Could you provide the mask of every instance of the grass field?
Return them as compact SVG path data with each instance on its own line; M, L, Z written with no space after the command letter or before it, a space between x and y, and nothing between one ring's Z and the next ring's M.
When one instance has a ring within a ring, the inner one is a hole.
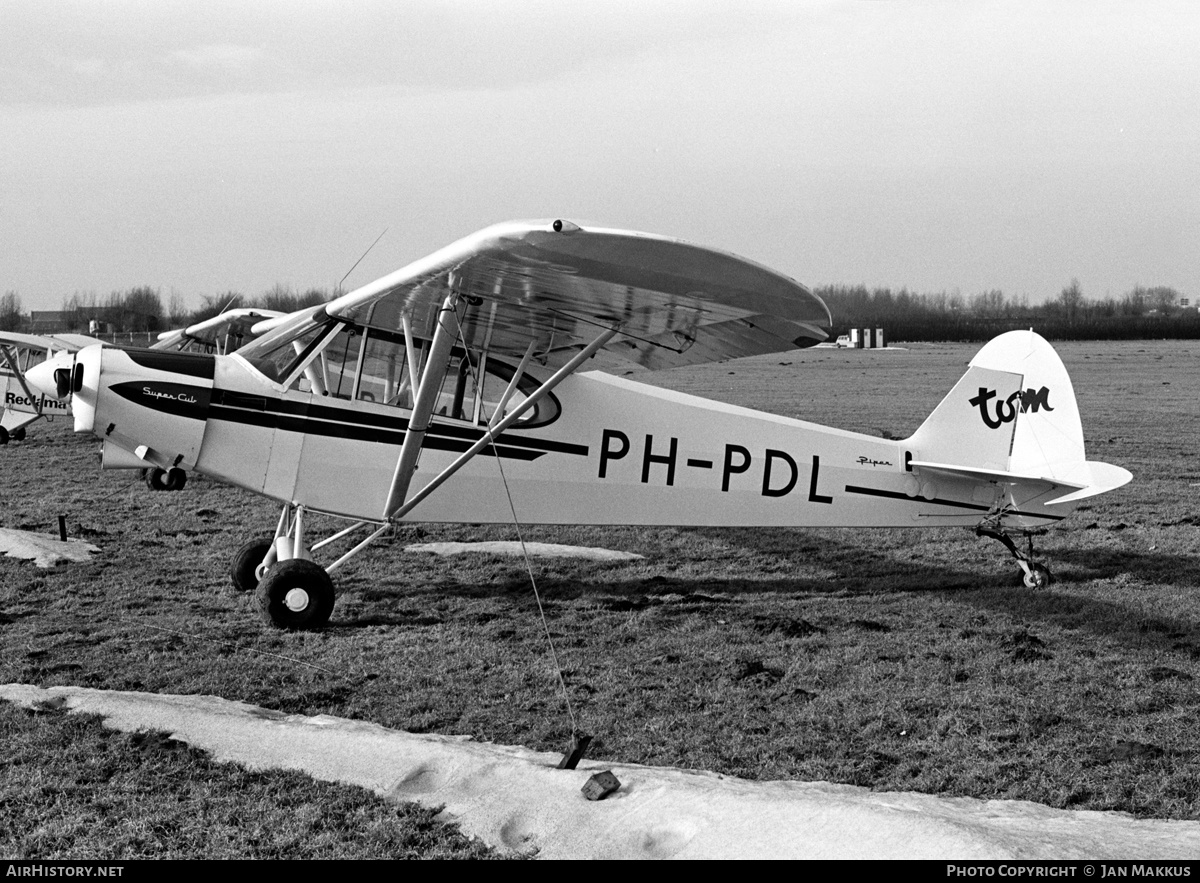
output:
M538 561L535 570L581 729L595 735L589 757L703 769L755 779L827 780L889 790L1030 800L1058 807L1125 811L1150 818L1199 819L1200 536L1198 532L1200 343L1064 343L1057 347L1072 374L1091 457L1131 469L1134 484L1087 503L1038 542L1056 581L1036 593L1020 586L1015 564L1001 546L965 530L899 531L528 528L526 540L601 546L644 554L638 562ZM564 749L570 728L522 562L493 556L436 557L403 551L411 541L513 539L510 527L420 525L404 528L340 573L332 626L318 633L283 634L260 623L253 599L229 588L228 559L243 542L274 529L276 504L193 475L183 493L152 494L129 473L97 471L94 439L74 436L62 421L31 428L28 441L0 449L0 526L55 533L58 514L67 514L70 533L102 548L92 562L45 569L0 556L0 682L218 695L292 713L339 715L415 732L448 733L545 750ZM482 848L430 823L428 816L326 786L280 821L281 784L261 781L157 741L105 735L98 725L0 707L0 733L22 750L0 759L0 853L7 856L264 855L481 855ZM908 435L960 377L975 345L915 345L890 351L813 350L646 376L664 386L852 430ZM235 807L206 815L213 828L155 825L155 800L116 800L95 827L95 765L104 757L126 790L158 793L166 754L195 806Z

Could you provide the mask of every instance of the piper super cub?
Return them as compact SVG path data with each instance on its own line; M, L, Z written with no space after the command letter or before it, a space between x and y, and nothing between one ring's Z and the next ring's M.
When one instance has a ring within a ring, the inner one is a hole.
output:
M1132 476L1120 467L1086 460L1080 419L1068 374L1052 348L1034 332L1008 332L984 346L959 382L912 437L897 441L862 435L660 389L583 367L598 355L655 369L807 347L825 339L832 324L826 305L802 284L736 256L665 237L557 222L509 222L485 229L354 292L291 316L233 355L198 355L85 347L68 364L39 366L29 377L39 388L71 395L77 432L87 432L164 468L186 468L276 499L283 505L274 540L249 541L232 560L235 586L255 589L266 619L280 627L309 630L327 622L335 602L331 573L399 521L728 526L974 527L1008 546L1030 588L1046 584L1050 573L1034 559L1031 532L1062 520L1080 500L1124 485ZM315 512L348 519L351 526L316 544L306 534L306 515ZM341 557L321 567L312 552L357 530L370 533Z

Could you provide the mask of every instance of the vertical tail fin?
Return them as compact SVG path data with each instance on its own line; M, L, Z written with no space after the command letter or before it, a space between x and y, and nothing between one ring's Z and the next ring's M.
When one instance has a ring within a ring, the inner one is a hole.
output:
M1080 488L1054 502L1065 502L1120 487L1133 477L1126 470L1107 464L1087 461L1081 421L1070 378L1055 350L1035 332L1011 331L992 340L973 358L965 375L910 439L914 460L959 467L966 471L1002 472L1015 477L1048 479Z

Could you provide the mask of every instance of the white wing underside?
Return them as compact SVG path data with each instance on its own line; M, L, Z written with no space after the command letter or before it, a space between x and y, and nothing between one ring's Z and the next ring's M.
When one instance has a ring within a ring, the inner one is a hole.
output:
M723 252L645 233L597 228L582 229L568 222L512 222L489 227L324 306L330 316L397 331L406 318L414 332L432 328L438 311L452 287L461 295L460 322L464 345L519 357L534 343L534 355L545 364L562 364L605 329L619 327L621 333L604 348L615 361L656 369L780 351L812 345L825 339L832 320L824 303L801 284L763 266Z

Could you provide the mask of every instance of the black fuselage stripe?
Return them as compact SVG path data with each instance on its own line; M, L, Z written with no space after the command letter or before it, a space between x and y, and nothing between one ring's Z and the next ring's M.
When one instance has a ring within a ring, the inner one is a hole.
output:
M293 419L326 421L371 428L378 431L406 432L409 422L407 417L346 410L319 404L275 399L213 389L211 409L221 414L221 419L263 426L282 425L289 417ZM589 446L544 439L533 438L504 433L496 439L500 444L546 452L588 456ZM430 436L466 440L468 446L483 437L484 432L478 428L434 423L429 432ZM306 431L292 424L287 427L295 431Z
M844 488L847 493L851 493L898 500L908 502L916 502L983 512L991 511L991 506L965 502L939 499L927 500L920 497L912 497L905 493L880 489L848 485ZM1018 511L1011 511L1006 514L1016 517L1026 517L1050 520L1061 520L1066 517L1039 513L1025 513Z
M347 423L333 422L250 412L241 412L218 407L209 409L209 419L311 435L401 446L406 432ZM504 444L502 439L500 444L485 446L479 453L491 455L494 451L507 458L531 461L543 456L546 452ZM465 440L439 437L431 433L426 435L423 446L433 450L441 450L460 453L468 450L472 442Z

